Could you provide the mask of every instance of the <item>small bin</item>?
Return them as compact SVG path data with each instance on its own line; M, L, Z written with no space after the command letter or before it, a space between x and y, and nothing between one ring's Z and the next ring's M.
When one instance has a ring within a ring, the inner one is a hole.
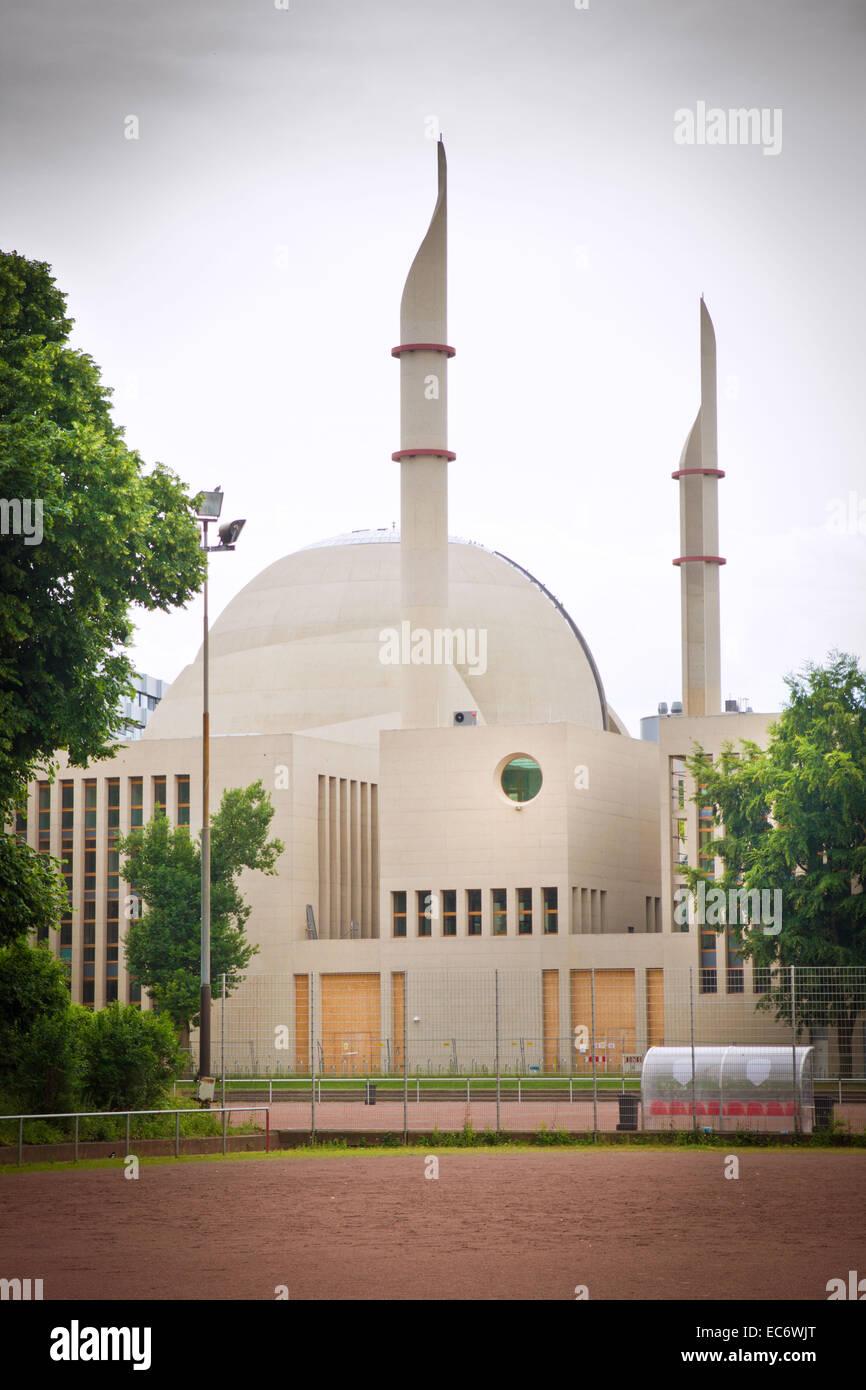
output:
M832 1094L816 1093L814 1097L815 1130L829 1130L832 1126L834 1118L834 1108L835 1102Z
M365 1099L365 1104L372 1105L376 1104L376 1083L366 1082Z
M638 1127L638 1109L640 1097L638 1093L622 1093L619 1097L619 1122L616 1127L617 1131L636 1131Z

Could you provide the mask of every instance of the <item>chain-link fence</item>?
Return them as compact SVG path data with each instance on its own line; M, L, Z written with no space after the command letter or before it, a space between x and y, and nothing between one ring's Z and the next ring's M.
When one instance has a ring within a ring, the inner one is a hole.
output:
M274 1125L285 1128L421 1130L462 1128L603 1130L684 1128L804 1131L834 1123L866 1129L866 969L779 967L771 971L632 968L595 968L557 970L433 970L380 973L325 972L248 978L230 999L214 1003L212 1065L232 1095L266 1093L279 1110ZM658 1049L678 1049L665 1091L648 1096L649 1056L657 1068L664 1060Z

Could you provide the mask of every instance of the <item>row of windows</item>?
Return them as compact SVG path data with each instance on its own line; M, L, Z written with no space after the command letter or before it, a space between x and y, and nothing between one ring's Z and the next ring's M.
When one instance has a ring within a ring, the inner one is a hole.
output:
M83 782L83 858L81 957L81 1003L92 1008L95 1002L96 960L97 781L86 778ZM120 834L120 778L106 779L105 823L106 919L105 997L107 1004L118 999L120 855L118 845ZM61 780L60 785L60 860L68 899L60 924L60 958L66 967L67 978L71 981L73 961L75 782L71 780ZM37 790L39 853L50 853L51 819L51 783L41 782ZM129 778L132 830L143 827L143 777ZM178 825L189 825L189 775L175 777ZM166 776L153 778L153 797L155 814L166 814ZM140 984L129 979L129 1002L140 1005L141 995ZM16 835L26 839L27 816L20 812L16 818ZM47 940L46 928L40 931L40 940Z
M51 828L51 783L45 781L37 784L37 850L42 853L49 853ZM176 825L190 825L190 779L188 775L178 775L174 778L176 819ZM130 824L133 829L143 827L143 777L129 777L130 806ZM84 794L84 831L96 830L97 802L97 781L88 779L83 782ZM73 823L75 782L63 780L60 785L61 828L71 829ZM120 778L107 779L108 827L120 829ZM152 777L154 814L168 814L167 777L163 775ZM17 812L15 834L20 838L27 838L28 822L26 812Z
M414 895L413 935L421 938L437 935L453 937L457 935L457 890L452 889L434 893L430 890L417 890ZM489 889L491 932L495 937L508 935L508 890L504 888ZM516 891L516 923L518 935L531 935L533 931L533 889L519 887ZM558 889L551 887L541 889L541 929L544 934L558 934ZM468 936L481 936L483 919L482 889L465 890L466 927ZM402 938L409 936L408 891L392 891L392 936Z

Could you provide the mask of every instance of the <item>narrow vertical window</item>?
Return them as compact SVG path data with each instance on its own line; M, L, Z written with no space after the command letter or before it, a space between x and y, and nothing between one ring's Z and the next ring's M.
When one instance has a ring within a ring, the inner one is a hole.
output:
M517 888L518 917L518 935L524 935L532 934L532 888Z
M443 936L457 936L457 907L456 903L457 895L456 890L442 890L442 919L443 923L442 932Z
M507 936L507 891L504 887L491 890L492 916L492 935L497 936Z
M542 889L543 901L543 934L558 934L558 891L556 887Z
M178 826L190 824L190 780L189 775L176 777L176 822Z
M407 906L407 893L403 891L394 891L392 895L392 933L394 937L405 938L407 934L406 928Z
M417 937L432 937L432 927L433 904L431 891L418 890L416 895L417 909Z
M467 891L467 935L472 936L480 936L482 932L482 912L481 889Z

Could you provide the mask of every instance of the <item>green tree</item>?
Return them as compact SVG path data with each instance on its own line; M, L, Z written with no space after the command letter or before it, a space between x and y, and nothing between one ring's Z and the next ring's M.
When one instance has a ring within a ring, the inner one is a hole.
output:
M703 788L694 799L713 806L718 833L706 850L722 862L723 872L714 879L717 888L781 891L781 930L771 931L754 919L742 929L743 953L763 975L766 990L759 1004L803 1028L836 1028L842 1076L851 1076L854 1027L866 1004L866 740L866 674L853 656L833 651L824 667L808 664L800 676L788 675L789 702L770 729L767 748L742 740L739 753L728 743L714 765L700 747L687 762L689 772ZM691 889L712 878L712 865L684 870ZM860 967L831 974L826 967ZM793 1002L790 970L795 965Z
M72 1109L77 1099L81 1074L81 1037L91 1018L87 1010L70 1004L65 968L45 946L32 947L22 938L0 950L0 1089L7 1109L36 1114Z
M24 937L30 930L47 929L56 926L67 902L67 893L58 861L46 855L39 854L25 843L19 843L13 836L0 833L0 946L9 945L14 939Z
M49 765L56 750L66 750L74 766L111 754L118 729L117 701L128 691L132 667L123 650L132 636L131 605L166 610L184 603L200 588L205 564L188 496L179 478L159 463L147 472L139 455L127 447L109 412L110 391L101 384L98 368L87 354L67 345L73 322L47 265L12 253L0 253L0 498L5 506L0 546L0 822L20 802L26 782Z
M123 873L147 908L141 917L130 922L125 939L126 962L131 975L144 986L160 1011L167 1013L182 1030L199 1024L200 984L201 878L201 844L192 840L186 827L173 828L161 814L118 844L125 858ZM211 826L211 982L215 993L225 972L227 995L236 989L251 958L259 948L246 940L245 927L251 911L236 883L244 868L272 874L284 847L281 841L267 839L274 810L260 780L243 789L226 789Z
M171 1019L115 1002L91 1016L91 1025L83 1036L83 1087L89 1105L98 1110L117 1110L157 1108L164 1097L168 1086L181 1070L184 1060Z

